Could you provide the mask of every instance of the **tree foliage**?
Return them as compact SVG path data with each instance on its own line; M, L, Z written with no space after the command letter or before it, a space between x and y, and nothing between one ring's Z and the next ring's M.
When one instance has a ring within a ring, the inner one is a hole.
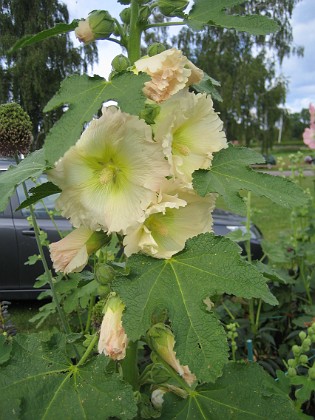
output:
M46 116L43 112L43 108L58 89L60 83L68 74L79 73L93 63L97 58L95 45L84 47L84 57L80 56L83 50L74 48L67 33L45 40L41 44L37 44L10 54L8 51L16 41L26 35L30 35L50 28L57 24L69 23L69 15L66 5L61 3L57 0L0 0L0 24L1 28L0 43L0 103L14 101L19 103L25 111L29 114L33 124L33 133L36 144L41 144L45 134L59 116L62 110Z

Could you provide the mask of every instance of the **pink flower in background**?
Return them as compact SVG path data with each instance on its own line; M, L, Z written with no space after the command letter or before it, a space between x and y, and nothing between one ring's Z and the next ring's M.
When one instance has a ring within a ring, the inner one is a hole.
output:
M315 106L311 103L309 107L310 117L310 128L306 128L304 131L303 136L303 140L306 145L311 149L315 149Z

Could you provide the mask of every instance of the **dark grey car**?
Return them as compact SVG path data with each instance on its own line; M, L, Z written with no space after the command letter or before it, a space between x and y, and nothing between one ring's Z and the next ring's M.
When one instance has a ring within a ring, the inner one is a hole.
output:
M13 194L7 207L3 212L0 212L0 300L5 299L32 299L39 293L39 289L32 289L36 278L43 273L43 267L40 260L33 265L24 265L29 257L38 253L34 230L30 225L27 219L29 215L28 209L16 210L25 198L22 186L19 186ZM54 206L55 196L45 197L43 203L38 202L35 207L35 211L38 223L41 229L47 233L50 243L60 239L59 235L54 224L47 213L46 209L53 210ZM244 230L244 225L245 219L240 216L220 210L215 210L214 215L214 232L219 235L224 235L236 229L240 229ZM257 259L261 258L262 252L260 241L262 236L256 226L252 225L251 230L251 246L253 257ZM60 216L55 218L59 230L64 232L72 230L69 222ZM0 159L0 171L7 170L12 161L3 159ZM27 181L28 187L35 186L31 181ZM46 248L46 254L49 262L50 261L48 251ZM46 181L44 176L39 181Z

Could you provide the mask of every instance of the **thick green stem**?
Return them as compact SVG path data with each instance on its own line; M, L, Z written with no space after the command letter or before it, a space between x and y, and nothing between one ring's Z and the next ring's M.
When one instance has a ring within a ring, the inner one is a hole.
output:
M139 23L139 5L138 0L131 0L130 9L131 14L130 15L130 27L128 45L128 57L131 63L132 64L141 57L141 29Z
M93 350L96 343L98 339L98 334L95 334L89 345L87 349L80 360L76 366L78 367L81 365L83 365L88 358L90 354Z
M138 341L134 342L129 342L125 357L121 363L123 374L124 380L132 385L134 390L138 390L139 386L139 372L137 363L138 361Z

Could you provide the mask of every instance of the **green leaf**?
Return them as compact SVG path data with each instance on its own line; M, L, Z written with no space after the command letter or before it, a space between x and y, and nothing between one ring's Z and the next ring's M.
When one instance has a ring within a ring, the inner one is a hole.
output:
M136 407L131 386L125 383L115 374L111 375L106 373L106 368L108 361L103 355L95 357L83 367L74 366L66 355L65 345L66 337L60 334L55 335L44 342L39 339L39 334L33 334L26 336L17 336L13 344L13 356L10 364L0 369L0 381L1 399L16 405L18 401L23 400L23 410L20 418L24 420L42 419L53 420L57 418L64 419L92 419L101 420L112 417L123 419L132 419L136 414Z
M10 197L13 193L16 186L29 178L34 177L38 177L46 168L43 148L29 155L23 160L17 166L11 167L6 171L0 175L0 211L4 210L7 204Z
M162 420L177 419L214 420L221 419L242 420L267 419L292 420L301 418L289 396L276 386L275 381L258 364L252 363L246 365L242 363L230 363L225 366L223 376L217 380L216 384L207 384L196 389L185 399L181 399L173 394L166 394L161 416Z
M85 75L74 75L69 77L62 82L60 90L49 102L43 110L47 112L66 104L69 108L52 128L47 135L45 143L45 155L47 160L53 164L78 140L81 134L83 126L93 118L101 107L103 102L111 100L117 101L122 111L137 115L143 107L146 99L142 91L144 82L149 80L149 76L144 74L136 75L130 72L117 76L108 82L99 76L89 77Z
M279 282L283 284L287 284L291 282L289 281L292 280L288 275L284 275L280 270L277 270L273 268L269 265L265 264L260 261L254 261L253 263L256 268L268 279L273 282Z
M191 87L198 93L203 93L210 94L212 98L218 101L222 102L223 99L216 88L216 86L221 86L220 82L217 81L206 74L204 74L204 76L202 80L197 84L192 85Z
M74 30L78 25L79 20L73 20L70 24L60 23L56 24L53 28L47 29L36 34L32 35L26 35L17 41L8 52L12 53L26 46L40 42L46 39L57 35L66 33Z
M20 210L30 205L35 203L40 200L51 195L56 194L61 192L60 188L51 182L46 182L42 184L32 188L29 191L30 195L28 199L24 200L16 210Z
M304 376L296 375L298 376L291 377L290 380L291 384L296 385L302 385L295 391L295 395L297 402L300 406L306 401L310 400L312 392L315 391L315 380L313 380L308 376Z
M273 305L277 303L276 299L270 292L262 275L252 266L240 257L240 247L224 237L217 237L212 234L202 234L187 241L185 250L168 260L161 260L139 255L132 256L128 261L130 271L129 280L125 276L114 281L113 286L126 305L123 321L128 337L133 341L144 335L150 326L156 311L166 309L170 318L172 329L175 335L177 356L183 365L189 365L190 369L200 380L213 381L221 374L223 366L227 359L227 346L225 333L214 313L209 312L203 300L208 297L225 293L247 298L260 298Z
M219 1L215 0L195 0L194 5L188 16L187 24L195 30L199 30L203 29L205 25L209 25L235 29L238 31L243 31L255 35L265 35L279 30L278 24L273 20L265 16L257 15L247 15L243 16L227 14L226 10L234 6L244 3L244 0L223 0Z
M245 190L251 191L259 196L264 196L280 206L291 208L306 204L308 199L303 190L289 179L281 177L258 172L250 168L249 165L257 163L263 163L264 159L259 153L247 148L229 146L227 149L223 149L219 152L215 153L210 170L199 170L194 172L193 177L193 184L194 188L201 196L205 196L208 192L216 192L223 196L224 201L231 210L237 213L246 215L246 206L238 191Z
M12 346L13 345L9 342L8 341L4 335L0 335L0 365L8 361L10 358Z

